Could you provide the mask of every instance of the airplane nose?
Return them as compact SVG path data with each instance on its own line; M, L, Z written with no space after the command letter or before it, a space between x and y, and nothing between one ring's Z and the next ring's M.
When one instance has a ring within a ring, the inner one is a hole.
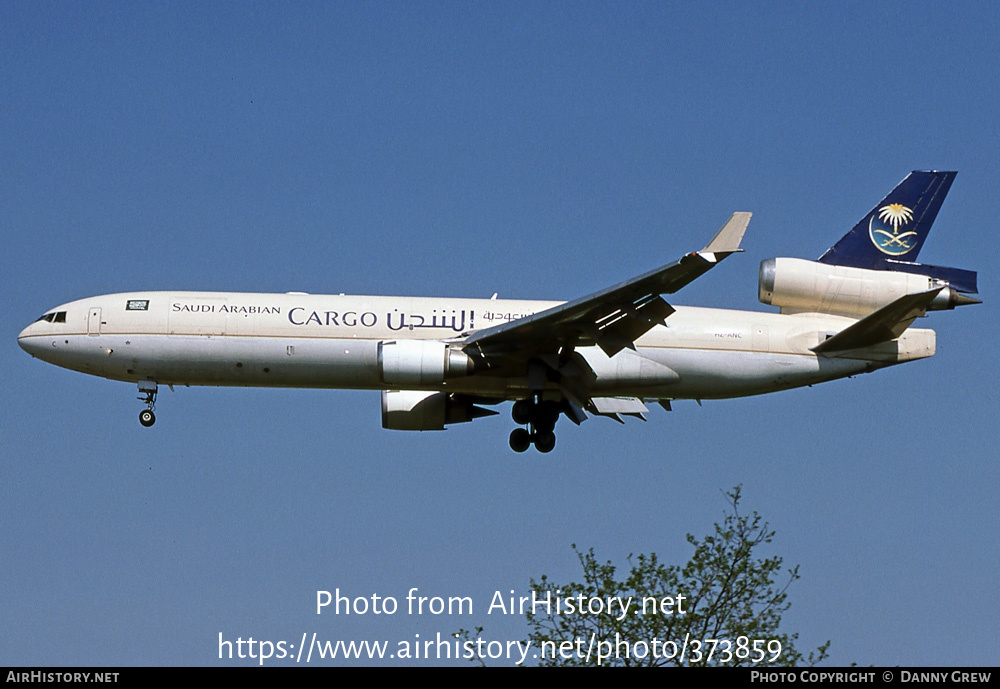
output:
M39 337L35 336L33 337L31 333L34 325L29 325L20 332L18 336L18 344L24 351L33 356L37 357L40 348Z

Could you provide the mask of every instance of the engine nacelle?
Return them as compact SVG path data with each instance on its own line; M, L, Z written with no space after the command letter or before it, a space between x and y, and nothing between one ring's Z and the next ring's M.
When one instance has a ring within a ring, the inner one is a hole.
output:
M476 406L470 401L445 392L436 392L403 390L403 391L382 391L382 425L384 429L399 430L422 431L444 430L446 425L467 422L479 417L496 414L493 410L484 409Z
M867 315L903 296L940 287L945 283L924 275L882 270L873 270L827 264L795 258L771 258L760 263L759 282L759 300L763 303L781 307L782 312L817 312L853 315ZM960 304L975 302L946 285L929 305L928 310L952 309Z
M473 370L473 362L463 351L438 341L408 340L380 342L378 346L378 364L380 379L385 385L414 386L439 384L446 379L470 374Z

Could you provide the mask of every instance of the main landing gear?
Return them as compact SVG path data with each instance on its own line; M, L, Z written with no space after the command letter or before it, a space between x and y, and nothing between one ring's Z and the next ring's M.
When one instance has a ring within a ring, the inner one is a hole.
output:
M535 449L542 453L548 453L554 449L556 441L554 428L560 412L558 403L526 399L515 402L512 411L512 416L515 423L529 426L529 429L523 428L514 429L510 434L509 443L512 450L519 453L526 451L531 444L535 444Z
M140 424L145 427L151 427L155 422L155 415L154 413L157 390L157 383L148 381L139 381L138 386L140 394L138 399L146 404L147 408L139 413L139 419Z

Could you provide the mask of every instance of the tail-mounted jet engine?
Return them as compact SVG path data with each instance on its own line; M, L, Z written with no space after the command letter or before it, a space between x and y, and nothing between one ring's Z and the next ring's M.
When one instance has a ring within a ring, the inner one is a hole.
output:
M874 270L828 264L793 258L771 258L761 262L759 276L759 299L762 303L781 307L782 313L799 312L818 312L851 315L867 315L903 296L933 289L947 284L942 281L926 275L885 270ZM976 304L980 301L964 295L949 286L945 286L930 304L927 310L944 310L967 304Z

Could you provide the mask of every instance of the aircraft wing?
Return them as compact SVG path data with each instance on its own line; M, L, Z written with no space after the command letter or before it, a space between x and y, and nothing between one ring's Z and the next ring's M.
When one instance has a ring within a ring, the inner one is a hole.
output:
M737 251L751 216L750 212L736 212L703 250L687 254L677 261L603 290L520 319L481 330L468 337L463 343L463 350L484 360L520 353L526 358L568 351L576 347L596 344L610 357L625 348L634 348L634 341L658 324L664 324L666 318L675 311L660 295L674 293L706 272L727 256Z

